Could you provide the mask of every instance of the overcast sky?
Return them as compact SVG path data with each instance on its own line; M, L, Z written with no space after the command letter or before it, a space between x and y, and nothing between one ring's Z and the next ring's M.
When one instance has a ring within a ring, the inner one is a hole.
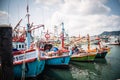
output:
M46 28L47 29L52 32L55 25L57 25L60 30L61 28L60 24L63 22L64 22L65 26L64 25L67 34L68 32L70 36L72 35L76 36L80 34L81 35L85 35L89 33L91 35L96 35L101 33L104 31L116 31L120 30L120 0L27 0L0 0L0 24L10 24L14 27L22 17L23 20L22 23L20 24L25 26L26 22L26 16L25 18L26 12L26 7L27 3L29 4L30 12L30 22L36 24L44 24Z

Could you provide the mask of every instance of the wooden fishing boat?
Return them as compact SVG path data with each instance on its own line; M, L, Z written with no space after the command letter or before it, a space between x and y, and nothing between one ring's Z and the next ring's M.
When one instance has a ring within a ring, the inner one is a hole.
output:
M96 58L105 58L105 56L108 55L106 54L110 52L110 48L108 47L104 48L106 47L99 49L97 53Z
M107 46L102 46L101 48L101 41L99 40L98 44L99 48L96 50L98 51L96 57L97 58L105 58L105 56L106 56L109 51L110 53L110 48Z
M28 8L29 9L27 5L27 15L28 21L27 25L26 30L22 31L22 33L18 36L18 33L17 35L17 36L13 36L13 44L14 42L13 46L14 44L13 48L14 46L13 52L13 56L14 72L14 76L17 77L23 77L21 78L30 77L34 77L41 73L44 69L45 63L45 59L41 57L42 51L37 45L38 44L32 43L30 42L34 42L31 35L31 31L40 27L44 27L44 25L40 25L35 28L34 26L30 26L29 19L29 12ZM14 30L17 34L18 32L16 32L20 30L16 30L20 23L22 19L21 19L17 25L14 29L13 32ZM25 46L26 44L26 48Z
M61 65L62 66L69 65L70 58L69 51L61 51L63 50L56 52L50 52L49 53L48 52L49 56L45 56L46 59L45 64L48 65L60 66ZM52 54L53 54L53 55L52 56Z
M96 58L105 58L105 57L107 54L107 52L98 52L96 56Z
M87 53L82 53L74 54L71 56L71 60L74 61L94 61L96 56L96 52L90 52L92 53L85 52Z
M70 58L69 54L68 56L58 56L46 57L46 62L45 60L46 63L44 64L48 65L61 66L59 65L64 66L69 65Z
M45 64L48 65L59 66L59 65L63 66L64 65L68 65L70 60L70 55L68 50L66 49L64 49L64 25L62 22L62 33L61 40L62 46L61 47L63 48L56 50L52 49L54 50L47 52L47 55L45 57L46 59ZM52 45L52 44L51 43L51 45Z
M38 51L34 49L30 49L32 50L28 50L14 51L13 53L13 57L14 71L14 76L17 77L24 77L22 76L27 77L34 77L41 73L44 69L45 63L45 59L39 56L38 55L39 51Z
M71 55L71 60L74 61L94 61L96 54L96 49L91 50L90 47L90 39L88 34L88 40L87 38L88 42L88 50L87 51L79 49L78 50L77 49L77 46L76 49L73 49L76 50L77 50L77 52L73 53L75 52L73 51L72 57Z

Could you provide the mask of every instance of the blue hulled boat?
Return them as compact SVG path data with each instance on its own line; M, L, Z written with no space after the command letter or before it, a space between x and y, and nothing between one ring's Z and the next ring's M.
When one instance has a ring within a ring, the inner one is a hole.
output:
M60 24L62 25L62 31L61 40L62 46L61 47L63 48L59 49L57 47L53 47L54 48L50 51L48 51L52 48L49 47L51 46L52 47L52 44L50 45L48 45L48 48L46 45L47 50L48 49L47 55L44 57L46 58L45 63L47 65L57 66L62 65L60 66L64 65L68 65L70 60L70 55L72 52L64 48L64 23Z
M46 60L46 64L49 65L56 65L54 66L58 65L57 66L61 65L65 66L63 65L68 65L70 60L70 56L63 56L57 57L59 56L55 57L57 56L51 58L47 58Z
M37 47L37 43L34 42L31 35L31 31L34 29L37 29L35 28L31 28L34 26L30 26L29 20L29 16L28 5L27 7L27 12L28 22L27 26L24 30L22 34L19 36L17 36L17 40L16 38L15 40L16 36L14 38L13 36L14 43L13 46L14 47L13 52L13 58L14 72L14 76L17 77L23 77L21 78L30 77L34 77L40 74L44 69L45 63L45 59L41 57L41 50L40 50L38 45ZM44 27L42 24L41 26L37 26L37 28L40 27ZM15 30L13 31L18 31L19 30ZM15 32L17 33L19 32ZM25 46L26 44L26 48ZM32 43L33 42L35 43Z
M45 63L45 59L44 58L40 58L40 56L38 56L38 51L34 49L32 50L33 49L29 50L23 51L25 50L21 51L14 51L13 54L14 54L13 59L14 63L13 61L14 67L14 76L17 77L24 77L22 76L27 77L34 77L41 73L44 69Z
M44 57L46 58L45 63L47 65L60 66L60 65L63 66L69 65L70 59L70 57L69 52L63 52L61 55L49 56ZM58 54L59 54L59 53L58 52Z

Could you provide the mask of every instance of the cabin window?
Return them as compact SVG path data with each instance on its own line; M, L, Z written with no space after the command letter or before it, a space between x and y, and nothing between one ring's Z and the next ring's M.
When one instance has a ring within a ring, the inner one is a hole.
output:
M19 48L21 48L21 45L19 45Z
M22 48L24 48L24 45L22 45Z
M16 45L16 48L18 48L18 45Z

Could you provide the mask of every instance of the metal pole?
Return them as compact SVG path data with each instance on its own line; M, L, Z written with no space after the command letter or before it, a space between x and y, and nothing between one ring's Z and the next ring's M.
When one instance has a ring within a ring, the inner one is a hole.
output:
M3 79L1 80L14 80L13 71L13 62L12 47L12 27L11 27L7 25L0 25L0 49L1 63L2 73L2 77L0 77L1 78Z

